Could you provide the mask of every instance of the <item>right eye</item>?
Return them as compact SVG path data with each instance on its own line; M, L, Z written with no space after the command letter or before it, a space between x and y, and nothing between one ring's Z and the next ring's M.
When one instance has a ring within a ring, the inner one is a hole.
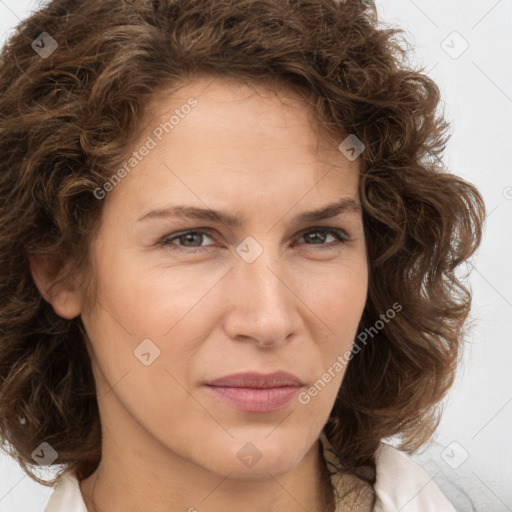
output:
M200 235L195 237L195 240L202 240L204 236L211 237L211 233L210 230L202 229L195 229L193 230L184 231L165 236L160 242L160 244L172 250L182 250L182 246L187 252L198 252L205 249L207 246L195 245L187 246L186 243L190 242L194 242L194 235ZM177 240L181 243L179 244L173 243Z

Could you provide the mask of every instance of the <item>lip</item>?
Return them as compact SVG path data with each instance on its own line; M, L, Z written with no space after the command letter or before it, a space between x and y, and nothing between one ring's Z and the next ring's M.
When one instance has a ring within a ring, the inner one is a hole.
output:
M273 388L285 386L294 386L299 387L304 385L298 377L290 373L282 371L277 371L267 374L252 371L248 372L242 372L231 374L206 383L210 386L233 387L260 388Z
M289 373L281 371L277 371L269 374L263 374L256 372L247 372L232 374L207 382L205 386L208 392L219 400L235 408L248 412L271 412L282 408L291 402L303 385L299 378Z

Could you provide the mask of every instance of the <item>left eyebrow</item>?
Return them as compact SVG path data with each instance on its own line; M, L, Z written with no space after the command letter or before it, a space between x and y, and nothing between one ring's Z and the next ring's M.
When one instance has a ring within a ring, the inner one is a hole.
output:
M246 219L241 216L218 210L182 205L176 205L167 208L151 210L139 218L137 222L145 221L158 218L171 218L175 217L201 220L205 220L216 223L222 223L231 227L241 227L246 223ZM343 198L319 209L299 214L294 219L294 223L308 223L335 217L342 214L361 210L361 206L353 198Z

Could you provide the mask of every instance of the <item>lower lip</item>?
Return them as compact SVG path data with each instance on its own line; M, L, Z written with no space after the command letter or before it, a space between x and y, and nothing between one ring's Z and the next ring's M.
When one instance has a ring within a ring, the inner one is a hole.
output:
M289 404L298 393L301 387L296 386L287 386L271 388L246 388L238 387L206 386L210 393L220 400L234 407L247 412L270 412L278 410Z

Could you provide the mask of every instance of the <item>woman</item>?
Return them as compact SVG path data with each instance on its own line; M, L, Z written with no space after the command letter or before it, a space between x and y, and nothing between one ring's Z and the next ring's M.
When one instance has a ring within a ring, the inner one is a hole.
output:
M306 0L236 0L86 1L54 0L22 24L3 50L1 70L1 233L0 374L2 379L0 436L11 444L11 454L36 481L35 465L65 464L45 512L141 510L168 511L449 511L454 509L428 475L401 451L384 441L395 435L403 451L413 452L430 438L439 419L440 403L453 381L471 296L455 273L479 246L485 207L475 187L445 170L442 159L448 125L436 111L440 94L434 81L400 62L405 53L395 36L400 31L379 28L374 5L368 1Z

